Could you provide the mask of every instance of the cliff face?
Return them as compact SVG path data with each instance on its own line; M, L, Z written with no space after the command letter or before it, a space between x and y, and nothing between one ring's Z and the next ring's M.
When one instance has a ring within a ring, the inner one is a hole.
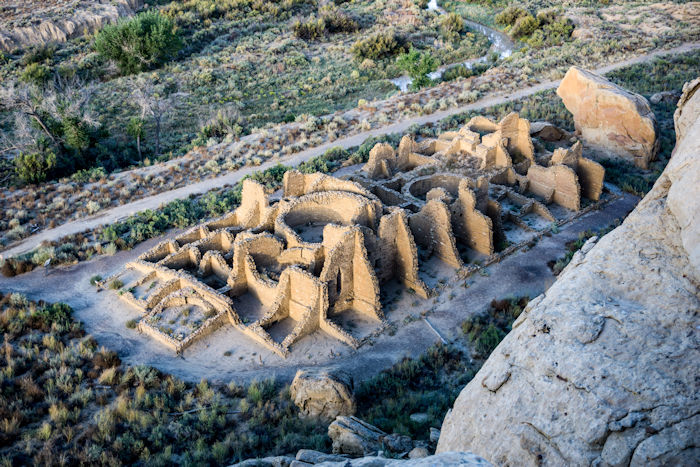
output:
M660 464L693 465L700 457L700 381L700 349L699 334L700 286L700 91L700 79L685 86L676 120L678 139L671 161L652 189L622 225L596 243L587 243L546 293L534 299L474 379L466 386L445 418L437 452L472 451L499 465L639 465Z
M99 30L106 24L116 22L120 17L133 15L144 4L144 0L102 0L98 1L79 2L75 5L71 4L64 13L60 13L60 5L52 8L41 8L39 5L30 18L24 18L25 21L37 23L20 27L10 23L0 25L0 51L10 52L33 46L39 46L54 42L64 42L70 39L84 35L91 34ZM46 19L42 19L42 12L45 13Z

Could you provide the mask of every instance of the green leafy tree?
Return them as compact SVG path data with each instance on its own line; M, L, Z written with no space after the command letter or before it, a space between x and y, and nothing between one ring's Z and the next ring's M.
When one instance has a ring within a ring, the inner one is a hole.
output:
M137 117L133 117L129 120L126 131L128 135L132 137L136 140L137 150L140 159L142 159L141 140L144 134L144 119Z
M18 177L26 183L31 183L36 184L44 181L55 166L57 161L55 153L49 151L44 152L20 153L14 160L15 171Z
M417 90L428 85L433 81L428 76L429 73L434 72L437 68L437 61L429 52L421 53L412 46L408 53L400 55L397 59L397 63L400 68L407 72L412 79L411 89Z
M101 55L115 62L123 74L131 74L154 68L164 63L178 52L182 46L182 42L178 35L173 22L165 16L153 11L149 11L140 14L130 19L120 21L116 24L107 26L98 33L95 39L95 49Z

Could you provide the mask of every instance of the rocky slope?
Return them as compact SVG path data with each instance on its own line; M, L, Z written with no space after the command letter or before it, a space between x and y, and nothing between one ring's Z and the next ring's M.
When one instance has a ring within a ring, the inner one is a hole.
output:
M671 161L653 188L621 226L594 244L594 239L584 246L548 292L533 300L475 378L464 389L445 418L437 452L472 451L499 465L697 465L700 454L700 381L700 345L698 338L700 299L700 116L700 81L685 87L677 120L679 138Z
M67 0L56 0L47 2L25 1L4 4L0 8L2 18L0 22L0 51L10 52L34 46L39 46L54 42L64 42L72 38L93 33L109 23L116 22L120 17L134 14L135 11L144 5L144 0Z

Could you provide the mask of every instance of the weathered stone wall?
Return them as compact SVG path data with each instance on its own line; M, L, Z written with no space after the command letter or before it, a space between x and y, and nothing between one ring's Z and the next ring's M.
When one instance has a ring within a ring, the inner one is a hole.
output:
M349 323L360 314L381 329L386 323L381 309L380 284L396 279L425 299L432 293L420 276L418 245L423 248L421 258L434 256L466 275L474 271L462 261L476 252L494 258L495 246L507 240L501 223L508 222L528 232L534 231L521 217L533 212L549 221L555 221L545 206L521 194L529 184L536 190L547 191L546 199L577 209L578 196L568 196L581 161L580 148L553 154L554 166L541 168L530 160L532 144L527 122L512 113L499 123L477 120L455 132L445 132L437 138L417 142L407 135L400 142L398 153L383 142L374 146L364 170L342 179L322 174L303 174L294 170L286 172L283 182L284 198L270 202L263 186L251 179L244 180L240 207L230 213L189 230L149 250L126 268L144 275L121 291L123 297L153 318L190 300L209 315L227 316L231 325L283 357L296 341L317 328L356 348L375 331L355 331ZM222 321L217 317L192 333L175 339L178 353L194 340L216 328ZM257 301L263 315L251 323L246 309L235 310L238 299ZM155 277L158 287L144 295L141 283ZM521 208L503 213L499 201L512 201ZM540 179L520 174L528 167L545 172ZM151 335L164 334L146 323L141 327ZM524 160L513 167L510 151ZM285 330L280 338L277 326L280 321ZM167 335L158 339L172 347ZM477 130L488 128L483 137ZM571 179L557 175L561 171Z
M569 209L576 211L580 210L580 187L578 182L578 178L574 170L567 166L563 165L556 165L549 167L545 167L537 165L533 165L528 169L527 178L529 182L529 191L543 198L547 204L549 202L554 202Z

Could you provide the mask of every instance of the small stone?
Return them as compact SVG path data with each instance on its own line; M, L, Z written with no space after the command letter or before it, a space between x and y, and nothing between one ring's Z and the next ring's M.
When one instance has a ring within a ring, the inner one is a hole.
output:
M329 454L313 450L306 449L302 449L297 452L296 456L296 460L310 464L316 464L324 462L341 462L347 459L345 457L340 455L334 454Z
M428 422L430 418L428 414L424 413L415 413L410 415L410 420L416 423L420 424Z
M437 443L440 437L441 432L438 428L431 427L430 429L430 433L429 438L431 443Z
M424 458L429 456L429 454L428 450L424 447L417 447L415 448L409 452L408 457L411 459Z

